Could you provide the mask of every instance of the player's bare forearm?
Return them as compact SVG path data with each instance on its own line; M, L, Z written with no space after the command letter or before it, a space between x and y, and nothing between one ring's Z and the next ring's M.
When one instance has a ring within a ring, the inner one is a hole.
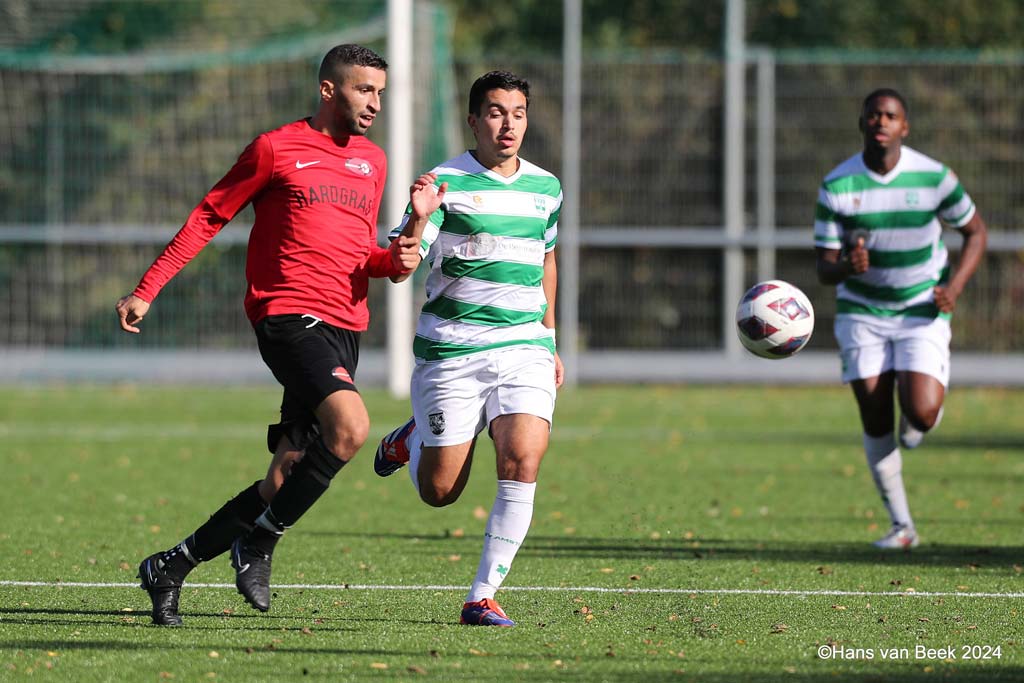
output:
M446 181L435 187L437 176L432 173L425 173L418 177L410 187L410 215L400 234L392 243L392 248L396 250L396 263L402 263L404 272L391 276L391 282L398 283L404 281L414 272L422 258L419 251L423 233L431 215L441 207L448 185Z
M816 269L819 281L823 284L836 285L852 275L858 275L867 271L870 265L869 252L865 245L865 236L858 236L856 242L846 251L845 255L839 250L816 247Z
M554 250L545 253L544 264L544 269L542 279L542 288L544 292L547 304L547 308L541 323L553 331L556 327L556 322L555 305L557 290L557 264Z
M987 227L977 211L972 219L964 226L960 230L964 238L960 259L955 272L946 286L937 286L934 291L935 303L940 310L947 313L953 311L957 300L980 265L987 248Z
M838 250L826 249L818 247L816 250L817 257L816 262L816 270L819 282L826 285L836 285L846 279L852 272L849 262L840 259L841 252Z
M542 287L547 303L547 307L541 322L544 326L552 330L556 329L555 301L557 292L557 263L554 250L545 253L544 270L542 278ZM564 367L557 351L555 357L555 384L557 389L564 383Z
M951 278L950 287L957 286L957 293L961 292L980 265L987 248L987 226L977 211L971 221L961 229L964 239L961 254L955 275Z

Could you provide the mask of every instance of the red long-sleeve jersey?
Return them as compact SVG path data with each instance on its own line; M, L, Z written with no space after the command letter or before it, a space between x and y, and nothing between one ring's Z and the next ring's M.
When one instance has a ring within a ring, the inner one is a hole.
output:
M253 324L266 316L287 313L311 314L333 325L357 331L366 330L369 320L367 301L368 277L393 275L387 251L377 245L377 219L386 179L386 158L383 150L363 136L352 136L340 141L312 128L306 118L262 134L252 141L226 175L215 185L192 212L180 230L146 272L133 294L151 303L163 287L249 202L254 204L255 218L248 244L246 275L248 285L244 302L246 314Z

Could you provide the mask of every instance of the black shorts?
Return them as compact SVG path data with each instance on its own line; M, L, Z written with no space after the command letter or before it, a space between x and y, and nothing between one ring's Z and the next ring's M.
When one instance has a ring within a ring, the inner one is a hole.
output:
M286 435L299 450L304 449L318 434L315 410L326 397L339 390L357 391L354 381L358 362L360 333L336 327L312 317L298 314L271 315L257 322L254 328L261 356L275 377L284 387L281 409L281 422L268 427L268 450L275 452L280 438Z

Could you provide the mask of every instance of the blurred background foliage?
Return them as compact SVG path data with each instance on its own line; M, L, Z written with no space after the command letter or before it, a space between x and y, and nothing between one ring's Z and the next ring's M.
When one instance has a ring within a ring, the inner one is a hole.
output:
M105 54L163 47L177 49L190 43L209 49L229 45L232 40L268 40L356 24L381 11L384 2L338 2L334 0L289 0L286 7L271 0L179 0L173 3L138 0L58 2L51 0L4 0L0 2L1 44L24 50L79 54ZM747 42L777 48L913 49L918 50L1004 50L1024 47L1024 14L1017 0L746 0ZM611 50L663 48L710 51L720 50L725 3L698 0L583 0L585 50ZM514 0L498 3L483 3L478 0L436 0L454 17L453 52L459 59L516 54L559 56L562 36L562 3L557 0Z
M0 0L0 225L39 230L62 226L126 229L124 243L5 242L0 260L0 346L176 346L249 348L252 338L240 307L244 243L216 243L167 287L142 339L118 335L109 318L112 302L135 283L164 240L255 134L308 114L315 106L315 70L326 42L365 42L386 54L384 0L64 0ZM810 231L816 189L824 173L861 146L855 122L860 98L879 84L899 87L912 101L912 145L950 164L960 175L995 233L1015 231L1024 219L1024 90L1018 87L1024 63L1024 4L1017 0L748 0L745 35L750 46L770 46L775 57L775 213L778 226L808 228L807 244L779 250L777 275L806 289L818 307L820 329L811 346L830 349L831 292L815 283ZM581 206L584 229L715 228L722 224L722 36L725 0L583 0L584 90ZM417 167L427 168L471 144L464 121L467 86L484 70L500 67L522 72L534 86L525 157L557 173L561 172L562 4L559 0L434 0L417 0ZM582 340L585 348L706 349L721 345L720 255L716 249L638 246L595 247L585 237L580 263ZM957 345L988 351L1018 350L1024 338L1024 254L991 254L955 320ZM747 226L756 226L756 72L747 69ZM384 295L374 286L375 321L366 338L369 347L384 344ZM158 233L161 241L138 241L131 231ZM387 116L370 133L383 144ZM252 216L248 209L233 226L244 230ZM753 251L747 251L748 278L754 278Z

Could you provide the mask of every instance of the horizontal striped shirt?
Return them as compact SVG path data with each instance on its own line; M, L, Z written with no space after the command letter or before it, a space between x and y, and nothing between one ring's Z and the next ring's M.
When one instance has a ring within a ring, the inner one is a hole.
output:
M541 323L548 306L542 285L545 255L556 247L557 223L562 201L561 185L554 175L521 158L518 171L508 178L481 166L469 151L431 170L437 175L437 185L448 182L444 204L431 215L422 237L421 254L431 267L426 284L426 300L417 323L413 352L419 362L435 361L508 346L537 345L555 352L554 331ZM390 233L393 240L400 233L409 218L409 208L401 224Z
M966 225L975 214L975 206L955 175L948 167L904 145L896 166L886 175L880 175L867 168L860 153L846 160L826 176L818 194L814 226L815 247L840 250L851 230L866 229L870 267L865 273L847 278L837 286L837 313L873 317L891 317L906 316L935 317L940 314L934 303L933 287L946 282L949 276L948 253L941 236L943 222L957 229Z

